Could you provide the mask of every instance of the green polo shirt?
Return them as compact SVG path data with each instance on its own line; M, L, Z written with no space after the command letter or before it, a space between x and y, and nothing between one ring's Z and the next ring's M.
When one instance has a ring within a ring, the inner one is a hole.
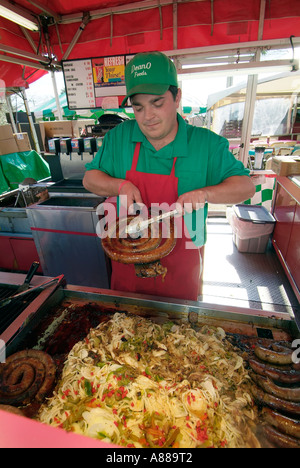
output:
M117 126L106 134L102 146L91 163L86 165L87 170L100 170L114 177L125 179L127 171L131 169L135 146L137 142L141 142L141 146L137 168L139 172L170 175L173 164L173 158L177 157L175 168L175 174L178 179L178 195L197 189L218 184L229 177L239 175L250 175L248 171L241 162L237 160L229 150L229 144L226 139L204 128L195 127L186 123L178 113L178 121L179 125L176 137L172 142L157 152L141 131L135 120L129 120ZM207 214L207 205L203 211L193 212L193 216L185 215L185 222L196 245L202 245L206 242L205 222ZM195 227L202 226L203 235L199 234L198 239L195 238Z

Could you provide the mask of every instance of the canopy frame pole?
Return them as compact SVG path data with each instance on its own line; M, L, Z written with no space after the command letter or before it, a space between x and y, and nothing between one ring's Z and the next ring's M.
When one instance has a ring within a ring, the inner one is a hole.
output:
M248 77L246 97L244 112L242 132L240 158L246 168L248 164L250 144L251 135L253 126L255 106L257 90L258 80L258 74L256 74ZM266 0L261 0L260 9L260 15L258 36L258 40L261 40L263 36L263 31L264 25L266 4ZM255 55L255 61L260 61L261 53L258 48Z
M63 120L62 110L60 104L58 92L56 80L55 75L55 73L52 69L50 72L52 81L55 98L57 109L58 114L58 118L59 120Z
M158 0L159 17L160 19L160 40L164 39L163 38L163 21L162 8L160 2L160 0Z
M178 46L178 7L177 0L174 0L173 5L173 49L176 50L177 50Z
M35 43L29 33L27 29L22 26L20 26L21 29L25 37L32 48L35 54L37 55L37 47Z
M44 70L48 71L48 67L45 66L41 64L29 61L15 57L8 56L0 54L0 61L2 61L17 64L27 66L36 69Z
M113 13L111 13L110 18L110 47L112 47L113 37Z
M24 103L30 126L31 132L35 147L36 151L39 153L41 152L39 144L38 139L33 120L31 112L29 106L26 94L26 92L25 88L21 88L22 98L23 96Z
M38 8L39 9L48 16L54 18L56 22L60 21L61 17L60 15L59 15L53 10L47 6L47 7L36 0L27 0L30 4Z
M62 60L64 60L68 59L69 56L86 26L90 21L91 19L90 13L88 12L86 13L85 13L82 19L82 22L79 27L72 40L67 50L64 55Z
M43 64L48 65L50 62L49 58L42 55L39 55L19 49L9 46L3 45L5 44L0 44L0 51L4 53L8 53L14 55L20 56L26 59L33 61L39 62Z
M6 102L8 109L10 117L11 123L11 124L13 128L14 133L18 133L18 131L14 117L13 112L10 96L6 96Z

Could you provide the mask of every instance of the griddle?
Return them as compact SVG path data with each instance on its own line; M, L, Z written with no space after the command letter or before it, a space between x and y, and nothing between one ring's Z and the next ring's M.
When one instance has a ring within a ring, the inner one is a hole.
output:
M47 352L61 363L75 344L86 337L89 332L90 328L94 328L104 320L109 320L115 312L136 314L151 319L160 323L167 321L182 322L188 322L197 327L207 324L215 326L221 326L227 333L247 336L253 340L261 338L266 338L289 341L299 337L300 333L294 318L286 314L231 307L177 300L173 302L164 298L158 298L136 294L128 295L109 290L101 290L94 292L90 292L89 288L80 287L80 290L72 290L61 285L42 302L32 316L30 321L11 340L7 347L7 356L23 349L34 348Z
M59 379L65 361L69 352L76 343L86 337L90 329L111 318L115 312L135 314L152 320L158 323L164 323L169 320L177 323L186 322L197 328L205 324L223 328L227 333L227 337L235 346L239 346L242 351L251 352L256 342L262 342L267 339L290 341L299 337L300 333L294 318L285 313L278 313L245 309L185 301L168 299L134 294L130 295L110 290L100 290L94 291L88 288L72 289L60 284L53 293L43 298L36 298L31 305L36 305L29 319L10 340L6 349L7 356L24 349L36 349L44 351L51 355L57 367L57 378Z
M30 331L30 325L32 320L35 321L40 307L48 297L49 298L55 289L65 283L64 276L59 276L53 284L45 289L41 283L41 287L35 287L24 296L14 299L11 302L0 309L0 338L5 344L7 357L10 344L17 340L18 342L18 335L23 331L27 335ZM16 294L19 287L18 285L8 285L0 284L0 299L7 299Z
M54 183L49 185L48 190L49 193L58 193L56 192L65 193L88 193L88 192L84 187L82 181L82 179L64 179L57 181Z

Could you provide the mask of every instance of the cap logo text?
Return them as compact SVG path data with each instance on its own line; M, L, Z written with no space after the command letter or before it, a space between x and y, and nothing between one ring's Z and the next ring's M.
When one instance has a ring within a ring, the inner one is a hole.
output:
M150 70L152 65L151 62L147 62L146 64L136 65L132 65L131 70L131 74L135 73L134 74L134 77L141 76L139 75L144 75L146 74L145 70Z

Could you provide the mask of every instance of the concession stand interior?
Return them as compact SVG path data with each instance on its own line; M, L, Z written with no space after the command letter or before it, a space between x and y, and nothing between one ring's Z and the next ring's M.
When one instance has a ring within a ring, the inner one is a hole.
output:
M300 2L292 0L182 0L85 0L16 0L0 0L0 108L4 111L5 121L0 114L0 448L119 448L186 449L202 447L300 448L300 208ZM162 51L174 61L183 93L180 113L190 123L208 128L228 138L230 151L248 168L257 190L253 198L238 205L208 205L207 232L203 268L203 290L197 301L126 293L110 289L111 262L101 238L105 229L105 197L89 193L82 184L86 166L102 146L105 133L135 115L130 107L120 108L125 95L124 67L137 52ZM49 76L54 98L51 106L29 98L31 88ZM198 90L205 87L203 79L212 81L223 76L227 86L208 91L206 103L189 99L194 81ZM58 88L58 76L63 76L64 92ZM15 105L17 99L22 103L22 112ZM241 75L245 81L235 81Z

